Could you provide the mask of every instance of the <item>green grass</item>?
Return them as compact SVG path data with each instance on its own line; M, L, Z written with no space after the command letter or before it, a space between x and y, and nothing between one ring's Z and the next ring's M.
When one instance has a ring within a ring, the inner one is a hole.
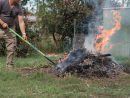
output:
M54 75L41 72L35 72L29 75L24 75L20 73L17 71L10 71L0 70L0 98L126 98L130 97L130 75L125 75L116 79L109 79L105 78L97 79L84 79L74 76L68 76L64 78L58 78L55 76ZM16 67L19 68L30 67L39 66L43 66L49 63L43 58L39 56L35 56L33 57L21 58L17 58L16 63ZM5 62L5 57L0 57L0 65L1 67L4 66ZM56 58L51 58L54 59Z
M35 55L33 56L24 58L18 57L20 58L15 58L15 66L19 68L26 67L35 67L47 65L52 65L52 63L47 60L42 56ZM5 61L6 63L6 58L4 57L0 57L0 67L4 66L6 65ZM52 61L56 62L57 58L60 58L58 56L56 57L49 57Z
M126 57L116 57L116 59L119 63L123 64L127 64L130 65L130 58Z

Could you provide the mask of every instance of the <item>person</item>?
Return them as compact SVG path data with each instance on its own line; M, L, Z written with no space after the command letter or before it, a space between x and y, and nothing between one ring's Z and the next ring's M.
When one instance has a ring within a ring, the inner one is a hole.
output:
M8 28L14 29L15 27L15 19L18 18L19 26L22 33L22 37L26 40L27 36L26 38L25 27L25 26L23 14L22 9L20 5L21 0L0 0L0 38L3 38L5 40L6 44L7 52L6 67L7 68L12 69L14 66L14 61L16 46L16 36L11 32L10 32Z

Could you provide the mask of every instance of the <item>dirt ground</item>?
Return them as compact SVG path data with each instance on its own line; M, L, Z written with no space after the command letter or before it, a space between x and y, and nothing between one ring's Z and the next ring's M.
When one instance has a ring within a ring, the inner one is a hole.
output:
M127 78L130 78L130 74L126 73L127 72L123 72L113 78L100 77L96 77L94 76L87 78L89 77L78 77L77 75L77 79L78 78L84 79L82 80L92 83L96 84L95 83L101 86L106 87L114 85L116 86L116 85L120 86L129 84L130 83L130 79ZM27 76L37 72L45 74L43 73L46 73L54 76L57 78L60 78L54 75L53 70L53 68L49 66L42 66L44 67L39 67L31 68L27 67L25 68L17 69L17 72L21 74L23 76Z
M17 69L17 72L24 76L30 75L36 72L43 73L52 74L53 76L53 68L49 66L45 66L41 67L33 67L35 68L28 67Z

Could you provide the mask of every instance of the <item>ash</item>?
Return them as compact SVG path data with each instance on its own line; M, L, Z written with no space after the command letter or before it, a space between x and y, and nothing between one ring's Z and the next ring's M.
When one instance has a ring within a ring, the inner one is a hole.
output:
M123 66L119 64L114 60L113 59L111 55L112 54L106 54L94 53L90 52L84 48L82 49L78 49L71 52L70 53L66 59L62 62L58 64L57 65L54 70L55 74L58 76L63 76L67 73L76 74L82 76L88 77L92 76L105 77L114 77L119 74L123 71Z

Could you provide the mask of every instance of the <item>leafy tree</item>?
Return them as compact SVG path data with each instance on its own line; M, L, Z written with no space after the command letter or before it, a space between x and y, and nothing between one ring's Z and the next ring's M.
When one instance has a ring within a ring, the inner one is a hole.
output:
M91 7L90 7L84 3L84 0L45 0L40 0L37 2L38 6L38 12L37 10L38 22L39 28L41 31L41 33L46 33L46 32L52 35L55 42L56 47L62 47L64 39L68 36L69 37L72 39L73 38L74 24L74 19L78 20L77 21L77 24L80 24L85 17L91 14ZM57 36L58 34L58 38Z
M26 5L29 0L22 0L21 6L22 4L22 6Z

